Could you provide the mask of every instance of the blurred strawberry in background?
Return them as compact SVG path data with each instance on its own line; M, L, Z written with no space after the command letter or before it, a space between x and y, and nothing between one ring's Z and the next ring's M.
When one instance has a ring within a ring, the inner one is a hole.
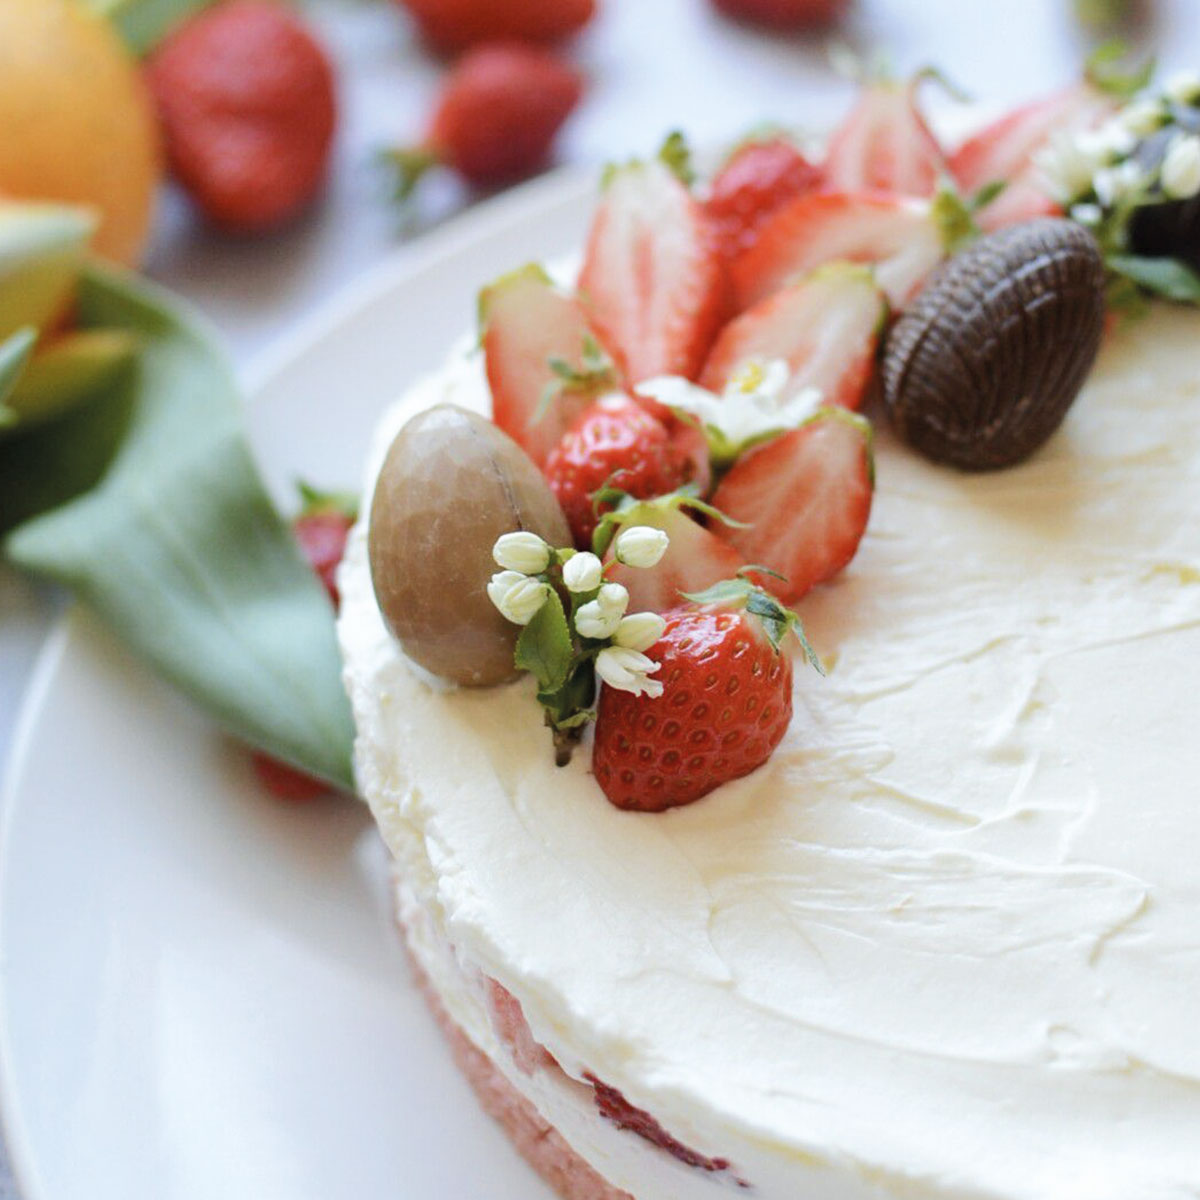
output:
M171 171L206 218L217 227L239 234L277 229L305 209L324 181L336 122L333 69L323 49L291 9L272 0L226 0L182 23L161 43L148 62L147 76L158 104Z
M575 68L551 51L510 42L485 45L469 51L445 77L424 141L417 147L385 152L397 175L396 193L401 200L407 198L424 172L440 163L458 172L469 183L483 188L507 183L534 173L546 163L555 136L583 94L583 78Z
M553 43L577 32L591 20L596 9L595 0L397 0L416 20L424 40L438 53L451 55L485 42L512 40L531 43Z
M827 27L842 18L849 6L849 0L711 0L715 7L730 18L782 31L800 31Z

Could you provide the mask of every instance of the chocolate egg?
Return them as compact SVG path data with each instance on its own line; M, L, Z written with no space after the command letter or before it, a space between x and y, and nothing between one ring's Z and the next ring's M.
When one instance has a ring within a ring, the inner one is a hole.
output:
M410 658L437 675L467 686L493 685L516 675L513 657L518 628L500 615L485 589L496 568L491 551L500 534L522 530L534 531L554 547L571 544L569 528L556 499L537 467L517 444L488 419L453 405L439 405L412 418L397 435L381 468L370 509L368 548L373 587L384 621Z
M903 438L931 459L969 470L997 469L1019 462L1041 446L1060 425L1096 358L1103 330L1105 267L1098 247L1089 232L1066 219L1042 218L998 230L979 239L940 268L890 332L882 366L882 395L887 413Z

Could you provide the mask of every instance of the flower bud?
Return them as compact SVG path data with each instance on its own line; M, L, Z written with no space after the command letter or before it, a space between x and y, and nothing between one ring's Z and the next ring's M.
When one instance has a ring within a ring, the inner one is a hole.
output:
M603 566L601 561L594 553L582 552L574 555L563 564L562 574L564 583L568 590L574 593L580 593L592 591L601 585L603 576Z
M536 575L548 567L550 559L550 547L540 536L527 530L502 534L497 540L493 548L493 559L499 567L525 575Z
M518 625L527 625L545 603L548 593L547 584L512 570L506 570L493 575L487 586L487 593L492 602L506 619Z
M595 663L596 674L609 686L638 695L643 693L655 699L662 694L663 686L661 682L647 678L651 674L658 671L661 665L635 650L622 647L608 647L600 652Z
M1173 139L1161 165L1161 183L1164 193L1172 199L1188 199L1200 192L1200 137L1193 135L1180 135Z
M656 643L663 634L666 623L662 616L653 612L640 612L625 616L621 620L614 635L614 641L617 646L643 652Z
M669 544L669 537L664 531L648 526L632 526L622 530L615 541L615 554L618 561L626 565L637 568L649 568L655 566L662 558Z
M616 583L604 583L600 589L596 601L602 611L609 615L619 618L625 614L629 601L629 593L623 585Z
M595 600L580 606L575 615L575 629L583 637L600 640L611 638L620 624L622 617L619 612L606 612L601 606L599 602Z

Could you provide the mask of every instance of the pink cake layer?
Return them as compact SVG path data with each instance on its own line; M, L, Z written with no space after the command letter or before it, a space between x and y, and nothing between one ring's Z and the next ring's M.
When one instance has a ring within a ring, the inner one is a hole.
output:
M524 1159L565 1200L636 1200L631 1195L610 1185L568 1145L557 1129L546 1121L532 1104L512 1086L491 1059L478 1048L448 1014L437 992L409 949L408 957L417 984L435 1020L448 1042L455 1062L470 1083L485 1112L500 1124Z

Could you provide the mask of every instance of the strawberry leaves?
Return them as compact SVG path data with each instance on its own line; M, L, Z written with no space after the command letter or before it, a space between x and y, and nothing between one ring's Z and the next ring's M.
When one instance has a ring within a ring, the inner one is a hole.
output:
M684 593L684 598L694 603L704 605L710 604L733 608L743 608L758 619L773 649L778 652L789 632L795 635L809 664L822 675L826 674L824 667L807 637L799 615L784 606L771 594L752 582L747 576L751 573L765 574L781 578L768 568L748 566L742 569L735 578L723 580L700 592Z

